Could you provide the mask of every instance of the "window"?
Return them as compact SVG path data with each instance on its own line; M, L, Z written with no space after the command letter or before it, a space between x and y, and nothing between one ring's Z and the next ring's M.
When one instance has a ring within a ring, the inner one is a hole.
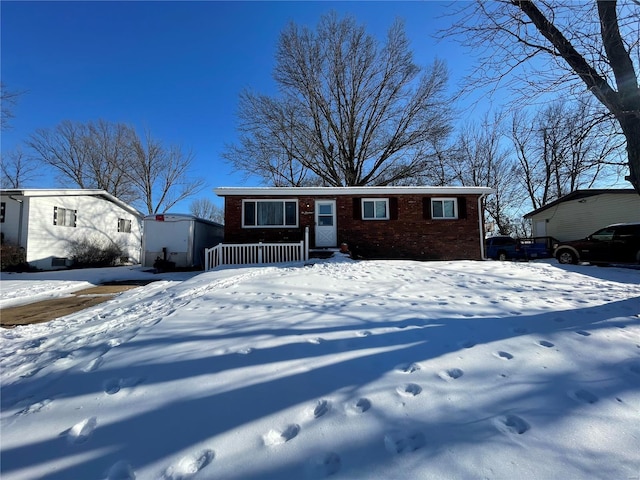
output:
M389 199L362 199L362 219L367 220L389 220Z
M598 231L591 235L591 239L595 241L610 241L613 239L614 233L615 232L614 228L608 227Z
M432 216L433 219L458 219L457 204L457 199L453 198L435 198L431 200Z
M0 202L0 223L4 223L5 221L5 210L6 206L5 202Z
M243 227L297 227L298 223L297 204L297 200L288 201L280 200L243 200Z
M68 209L59 207L54 207L53 224L59 226L76 227L77 219L77 210Z
M131 220L127 219L118 219L118 232L129 233L131 233Z

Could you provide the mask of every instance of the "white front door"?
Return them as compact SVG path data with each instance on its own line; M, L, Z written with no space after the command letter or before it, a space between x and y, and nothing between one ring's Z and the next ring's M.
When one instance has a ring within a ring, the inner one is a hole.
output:
M336 206L335 200L316 200L315 205L315 243L316 247L333 247L337 246Z

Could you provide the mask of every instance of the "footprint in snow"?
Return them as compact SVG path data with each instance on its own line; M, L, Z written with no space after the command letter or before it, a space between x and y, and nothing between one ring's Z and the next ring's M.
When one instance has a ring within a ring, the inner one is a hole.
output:
M334 452L327 452L316 455L309 460L307 466L307 474L308 478L324 478L332 475L338 472L341 467L341 460L339 455Z
M417 363L404 363L406 364L401 364L395 367L395 370L401 373L409 374L421 370L421 366Z
M283 444L296 437L300 430L300 426L296 424L291 424L281 431L273 429L268 432L263 436L263 440L266 446L271 446Z
M550 348L555 346L553 343L545 340L542 340L538 342L539 345L548 348Z
M15 415L19 416L32 414L40 411L52 402L50 399L44 399L44 400L29 405L18 412Z
M363 413L369 410L372 405L370 400L366 398L359 398L355 403L351 403L347 405L347 410L352 413L359 414Z
M507 352L503 351L499 351L493 354L500 359L510 360L514 358L513 355Z
M515 415L510 414L504 416L498 417L495 422L496 427L501 431L505 433L512 434L523 434L529 430L530 426L525 420L520 417Z
M399 386L395 389L401 396L408 397L413 397L418 395L422 392L422 388L418 385L414 383L410 383Z
M596 395L586 390L581 389L575 391L569 392L569 396L574 399L585 403L592 404L596 403L600 399Z
M34 339L29 341L25 343L22 349L22 350L27 349L33 349L41 347L46 341L48 337L41 337L43 338Z
M575 332L578 334L586 337L591 335L592 334L584 330L579 330Z
M463 370L457 368L453 368L439 373L438 376L444 380L448 381L453 380L460 378L464 374Z
M103 362L103 358L104 357L100 356L90 361L82 370L87 373L92 372L96 370L100 367Z
M167 468L162 475L161 480L187 480L194 477L201 470L211 463L215 455L213 450L206 449L196 454L183 457L176 463Z
M313 414L314 418L318 418L324 416L330 409L330 402L327 400L322 400L318 401L313 411Z
M110 379L104 382L103 386L104 392L110 395L113 395L117 393L123 388L131 388L136 386L143 382L145 378L134 377L129 378L122 378L118 379L116 378Z
M132 467L128 462L124 461L119 461L111 466L107 473L106 480L135 480L136 476L134 471Z
M410 431L396 431L385 434L384 441L385 448L392 454L401 454L415 451L423 447L426 443L426 438L422 432Z
M366 337L371 335L371 333L372 332L364 330L366 331L361 331L357 332L357 336L362 337Z
M91 436L97 425L97 417L92 417L81 421L76 424L64 433L67 435L68 442L72 444L81 444L86 442Z

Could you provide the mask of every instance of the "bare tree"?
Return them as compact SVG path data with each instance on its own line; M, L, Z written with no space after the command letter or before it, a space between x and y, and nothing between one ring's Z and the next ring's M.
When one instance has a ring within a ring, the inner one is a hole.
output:
M204 180L198 178L190 177L189 171L193 158L192 152L184 152L180 146L173 145L166 147L158 140L154 139L147 130L143 140L137 136L133 145L134 157L131 169L125 173L149 214L167 211L177 203L198 193L204 187Z
M19 97L26 92L20 91L7 90L6 85L0 81L0 130L5 130L11 127L9 122L14 116L13 109L15 106Z
M450 130L450 103L445 95L447 71L443 62L437 61L423 70L414 63L402 23L397 21L392 25L382 46L351 18L340 19L333 13L322 17L315 32L292 23L282 32L277 52L274 77L280 88L281 96L277 98L246 92L242 94L239 109L239 143L228 147L223 156L238 170L261 176L266 182L281 185L317 184L331 186L397 184L408 178L414 178L429 167L434 153L431 147L437 140L446 137Z
M90 168L91 158L87 142L87 125L68 121L64 121L52 129L39 129L29 137L26 143L33 151L36 159L45 165L53 168L58 174L59 181L62 183L70 181L81 188L97 188L98 182Z
M126 202L135 202L139 197L128 178L127 172L131 167L135 158L132 146L136 141L137 136L134 129L121 123L112 123L102 120L91 122L86 125L85 147L88 153L88 171L91 177L95 179L96 187L107 191Z
M535 209L578 189L592 187L596 181L616 174L615 170L624 162L619 160L620 152L622 146L618 136L612 133L611 126L601 120L592 111L589 102L570 106L565 102L560 101L549 105L539 111L534 115L521 111L513 114L511 120L511 138L519 165L519 180L531 203L531 207Z
M39 171L39 167L35 162L29 161L21 148L19 147L14 150L2 155L2 159L0 165L2 175L0 178L0 188L24 188L27 184L35 179L40 175Z
M191 202L189 209L192 215L201 218L213 221L224 225L224 209L220 207L207 198L200 198Z
M515 215L519 212L513 207L521 204L524 197L518 181L518 171L515 167L513 160L502 141L502 124L499 113L492 118L485 116L481 124L469 124L462 129L459 134L452 152L448 157L449 166L452 183L458 183L464 186L488 186L495 189L495 193L485 200L484 207L486 218L494 223L498 234L505 235L514 233L514 227L517 222Z
M183 152L181 147L174 145L166 147L147 131L142 141L133 128L122 124L100 120L84 124L64 121L53 129L38 129L28 140L27 145L34 151L36 159L57 171L60 183L71 182L81 188L98 188L103 189L129 203L146 208L149 214L165 211L178 202L192 196L202 188L203 180L189 177L193 154Z
M480 61L475 77L493 82L496 86L505 84L522 92L529 86L541 93L560 86L569 87L576 93L578 84L590 91L615 119L626 141L627 162L630 173L627 179L640 194L640 88L638 84L638 72L640 68L640 14L636 3L613 0L599 0L587 3L515 0L496 0L491 2L477 1L472 4L465 4L459 13L460 17L444 34L457 36L463 44L472 47L479 53Z

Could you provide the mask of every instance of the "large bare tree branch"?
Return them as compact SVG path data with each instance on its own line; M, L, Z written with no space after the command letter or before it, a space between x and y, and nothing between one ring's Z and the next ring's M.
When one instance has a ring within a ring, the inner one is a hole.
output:
M274 76L281 88L281 97L267 97L245 92L241 95L239 118L240 141L235 145L228 146L223 156L238 170L256 174L272 184L274 176L293 185L308 181L331 186L358 185L385 185L401 182L422 172L427 166L432 140L446 137L450 130L450 103L444 94L447 78L445 63L437 62L424 70L414 64L403 25L397 21L390 29L385 44L381 46L350 18L339 20L334 13L322 18L315 32L292 24L282 32L276 58L277 64Z
M461 19L442 34L456 35L464 45L485 49L478 72L487 81L502 82L508 73L514 80L513 86L524 96L532 93L527 87L533 87L539 92L549 92L549 88L578 85L571 79L578 80L603 104L618 123L626 141L627 163L630 174L627 178L640 194L640 92L638 84L640 29L640 15L635 7L626 2L607 0L577 3L519 0L496 0L492 2L477 1L473 4L464 6ZM531 58L546 59L546 63L533 63ZM516 69L525 74L512 76ZM635 51L638 58L631 55Z

